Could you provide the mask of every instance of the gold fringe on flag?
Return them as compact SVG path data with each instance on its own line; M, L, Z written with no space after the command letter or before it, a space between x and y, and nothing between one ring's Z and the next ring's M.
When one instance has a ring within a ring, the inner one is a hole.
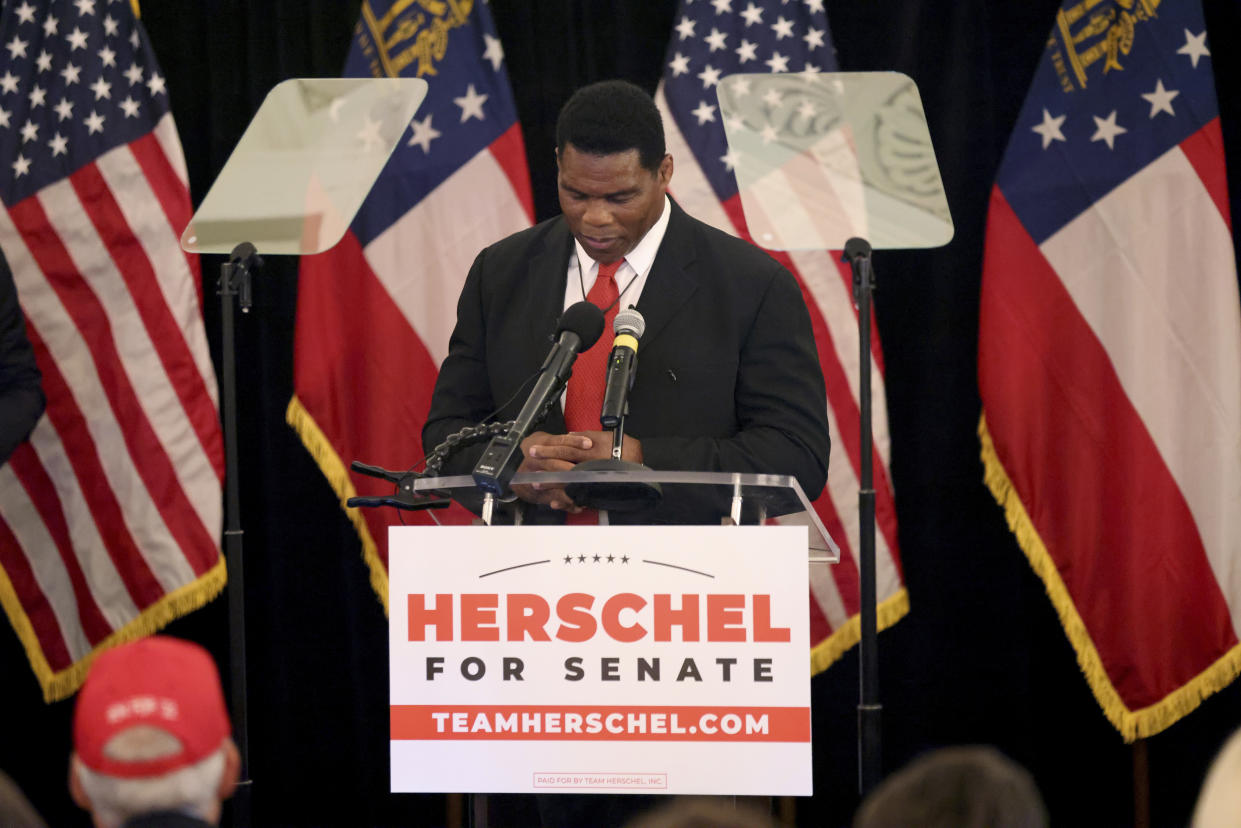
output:
M854 614L840 627L811 650L811 668L812 676L822 672L842 657L844 653L860 641L860 614ZM909 601L907 589L903 587L877 605L877 631L882 631L892 626L909 612Z
M369 569L371 585L383 604L385 615L388 611L388 572L378 553L377 546L359 509L346 506L346 501L357 494L345 465L331 443L297 396L293 395L286 410L286 421L297 433L337 496L342 509L346 512L358 535L363 548L363 557Z
M1029 517L998 456L983 413L977 429L980 441L985 483L997 502L1004 510L1008 524L1037 576L1041 579L1068 638L1076 653L1078 664L1105 716L1117 729L1126 743L1152 736L1166 729L1200 705L1203 700L1230 684L1241 672L1241 644L1236 645L1201 673L1154 704L1137 710L1130 710L1121 699L1106 672L1099 654L1053 561Z
M32 624L23 610L6 572L0 567L0 601L25 650L33 671L42 688L45 701L50 703L69 697L81 686L95 657L111 647L155 633L172 621L202 607L221 592L227 581L225 561L222 555L215 565L200 577L165 595L124 626L105 638L87 654L59 672L53 672L40 646Z

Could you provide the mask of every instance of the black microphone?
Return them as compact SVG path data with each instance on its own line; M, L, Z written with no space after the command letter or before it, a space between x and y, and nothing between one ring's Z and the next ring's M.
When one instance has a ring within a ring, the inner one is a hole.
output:
M568 307L558 322L557 339L541 368L535 385L509 431L503 435L493 438L474 468L472 477L481 490L505 498L509 493L509 484L522 459L520 444L559 396L572 372L572 366L578 354L594 345L602 333L604 322L603 312L594 304L583 301Z
M613 323L615 337L608 363L604 396L601 409L600 422L605 429L617 428L626 412L627 398L636 376L638 343L645 330L645 319L634 307L618 311Z

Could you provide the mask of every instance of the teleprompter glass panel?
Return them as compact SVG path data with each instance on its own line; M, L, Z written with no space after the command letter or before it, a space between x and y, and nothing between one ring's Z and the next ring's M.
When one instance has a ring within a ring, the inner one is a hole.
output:
M427 81L403 78L330 78L322 79L293 79L280 83L270 91L183 234L181 244L187 252L228 253L240 242L251 242L261 254L312 254L328 249L340 240L425 96Z
M862 72L856 73L738 74L720 80L717 93L743 209L753 240L770 249L842 249L848 238L861 237L875 249L939 247L953 237L953 225L918 89L910 77L896 72Z

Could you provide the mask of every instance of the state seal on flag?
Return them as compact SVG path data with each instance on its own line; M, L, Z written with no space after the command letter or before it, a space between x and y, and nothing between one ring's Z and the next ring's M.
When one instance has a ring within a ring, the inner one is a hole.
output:
M414 78L437 74L436 64L443 59L447 51L449 35L453 29L466 25L474 6L474 0L413 0L395 3L381 16L376 16L369 3L362 3L362 20L359 24L359 36L363 44L363 50L371 59L377 75L397 76L405 74L404 69L412 66Z
M1161 0L1119 0L1114 4L1104 4L1103 0L1082 0L1076 4L1063 8L1057 13L1056 24L1048 44L1052 50L1052 61L1063 89L1067 92L1087 86L1088 70L1103 59L1102 73L1106 74L1112 70L1123 71L1119 57L1129 54L1133 46L1137 25L1155 17Z

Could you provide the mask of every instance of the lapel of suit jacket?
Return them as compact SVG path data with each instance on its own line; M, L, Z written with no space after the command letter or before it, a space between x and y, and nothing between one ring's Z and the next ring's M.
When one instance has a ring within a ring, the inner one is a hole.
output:
M524 339L528 344L530 362L536 369L545 358L555 338L557 323L564 310L565 281L572 240L562 216L548 232L542 248L531 256L525 275L525 302L508 312L524 315L528 336ZM566 431L561 403L559 399L552 407L544 421L536 427L558 434Z
M541 362L554 338L557 323L563 311L565 284L571 237L562 217L548 233L542 249L531 257L526 274L526 291L527 303L521 308L512 308L511 312L521 313L525 315L530 337L528 341L534 343Z
M681 307L698 288L699 284L694 265L696 256L689 216L670 198L672 214L666 231L637 305L646 325L642 340L644 347L648 346L663 330Z

